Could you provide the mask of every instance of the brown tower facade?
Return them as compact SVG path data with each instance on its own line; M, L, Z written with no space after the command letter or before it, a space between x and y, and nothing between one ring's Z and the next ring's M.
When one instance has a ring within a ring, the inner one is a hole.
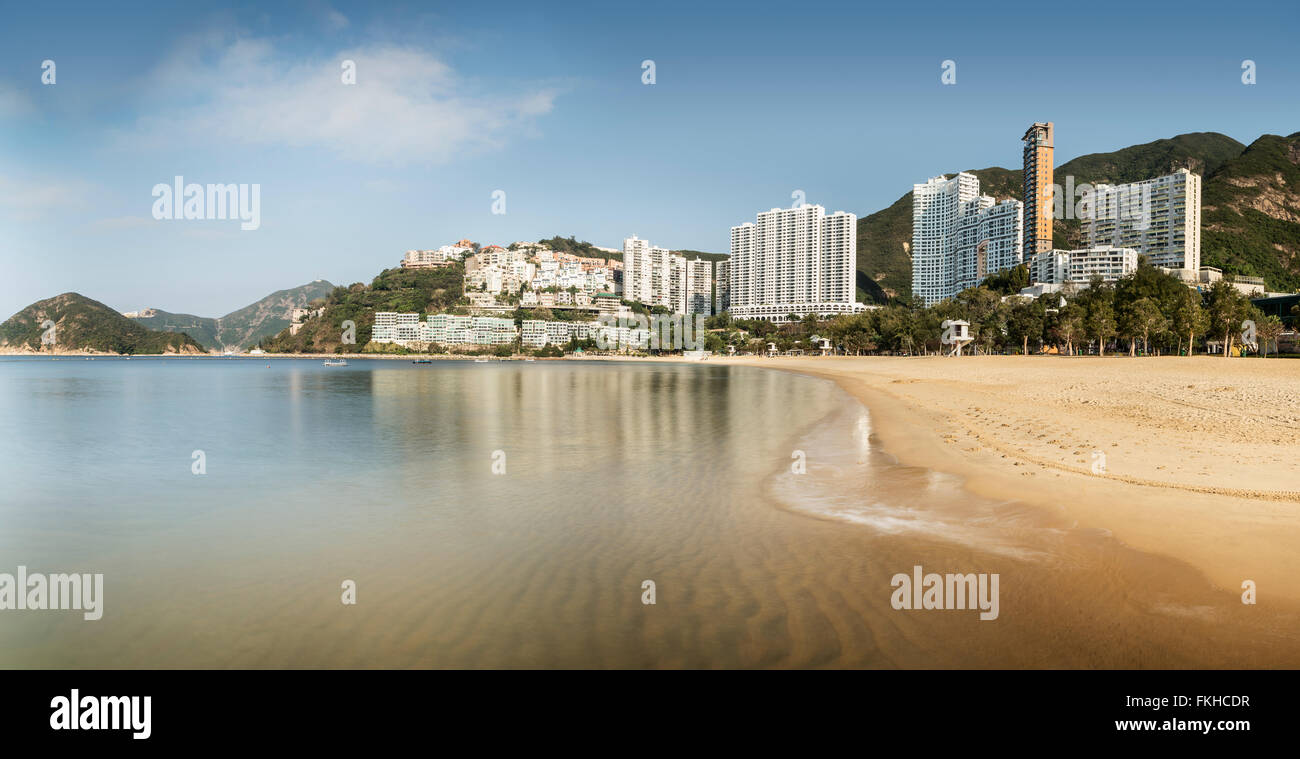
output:
M1024 143L1023 160L1024 187L1023 210L1023 259L1027 261L1034 254L1053 250L1053 213L1052 200L1054 148L1053 122L1036 122L1026 132L1022 139Z

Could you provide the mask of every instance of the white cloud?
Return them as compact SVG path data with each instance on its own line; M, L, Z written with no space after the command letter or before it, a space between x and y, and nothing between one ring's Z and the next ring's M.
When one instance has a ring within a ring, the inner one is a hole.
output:
M147 102L135 127L119 141L140 149L231 143L325 149L352 161L377 164L440 163L461 155L495 149L531 129L536 119L552 110L556 92L538 87L513 95L478 94L447 64L421 49L389 45L341 51L335 56L295 61L279 54L267 40L241 38L229 41L215 36L189 45L158 68L148 82ZM341 82L343 60L356 61L356 85Z
M3 83L0 83L0 118L17 118L26 116L34 112L32 104L26 96L18 90L6 87Z
M66 212L84 207L93 190L91 184L78 179L65 180L48 177L29 176L21 179L0 176L0 210L8 211L13 219L24 221L38 219L54 212Z
M327 24L333 29L338 30L348 27L350 22L343 14L331 8L327 10L326 15Z

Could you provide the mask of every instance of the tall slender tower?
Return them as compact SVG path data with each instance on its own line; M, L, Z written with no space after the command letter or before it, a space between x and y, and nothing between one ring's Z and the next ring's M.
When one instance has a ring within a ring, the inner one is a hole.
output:
M1022 139L1024 143L1023 160L1024 189L1023 208L1023 260L1028 261L1034 254L1053 250L1053 213L1051 191L1054 181L1053 171L1054 149L1053 122L1036 122L1026 132Z

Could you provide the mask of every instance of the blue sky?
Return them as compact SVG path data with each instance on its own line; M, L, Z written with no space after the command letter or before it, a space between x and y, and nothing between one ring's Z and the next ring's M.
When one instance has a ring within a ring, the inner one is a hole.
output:
M808 201L863 215L879 210L930 176L962 169L1020 165L1020 134L1036 119L1056 122L1057 161L1194 131L1218 131L1247 144L1260 135L1300 132L1300 7L1295 3L1057 3L1031 13L1024 4L708 3L206 3L177 4L6 3L0 43L0 319L41 298L73 289L124 311L149 306L216 317L272 292L322 277L338 284L369 280L410 248L436 246L465 237L489 244L569 234L612 248L634 233L662 246L726 252L729 228L804 191ZM237 221L153 220L151 188L180 174L192 182L261 184L261 228L242 232ZM956 61L957 84L940 85L941 61ZM356 60L357 84L340 83L342 60ZM1257 85L1241 84L1241 61L1256 61ZM41 64L56 61L56 84L41 84ZM644 59L655 61L656 84L641 83ZM506 192L506 214L491 213L494 190Z

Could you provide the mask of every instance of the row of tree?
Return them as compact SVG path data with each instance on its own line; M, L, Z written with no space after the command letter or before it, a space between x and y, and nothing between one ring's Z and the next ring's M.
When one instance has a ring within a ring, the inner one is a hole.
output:
M836 349L851 354L885 352L906 354L945 351L941 338L944 320L968 321L975 350L986 353L1057 352L1061 354L1123 352L1133 355L1192 354L1199 348L1229 355L1242 342L1243 322L1253 322L1257 348L1266 355L1271 345L1274 352L1284 324L1275 316L1265 316L1228 280L1220 280L1204 292L1187 287L1181 280L1143 262L1135 272L1111 284L1096 278L1088 286L1040 296L1003 298L1002 280L1014 285L1027 278L1027 272L1013 272L927 308L893 304L859 314L820 320L813 316L781 325L755 321L733 321L725 314L708 322L720 338L710 348L733 346L737 352L763 352L771 342L780 350L811 349L813 337L828 338Z

